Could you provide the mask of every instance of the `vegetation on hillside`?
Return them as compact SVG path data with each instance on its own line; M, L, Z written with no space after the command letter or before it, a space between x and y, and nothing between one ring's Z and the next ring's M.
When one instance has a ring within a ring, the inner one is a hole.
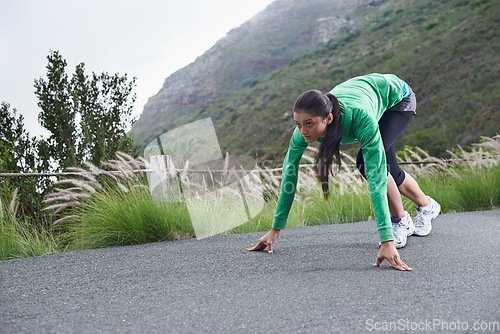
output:
M294 124L291 108L296 98L301 92L313 88L328 91L340 82L355 76L375 72L396 74L409 83L417 95L418 113L398 141L398 150L406 145L422 147L435 156L443 156L448 148L459 144L465 146L479 139L480 135L493 136L500 131L500 113L498 109L500 98L500 68L499 31L500 9L493 0L403 1L388 1L379 7L358 7L348 15L357 24L345 29L341 35L317 47L305 56L292 60L289 64L227 99L199 112L194 119L212 116L223 150L238 154L258 155L262 159L281 159L284 155Z

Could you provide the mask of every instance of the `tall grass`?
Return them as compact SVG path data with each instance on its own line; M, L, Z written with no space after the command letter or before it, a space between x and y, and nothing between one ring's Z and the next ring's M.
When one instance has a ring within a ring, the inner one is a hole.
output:
M83 249L145 243L195 236L195 231L186 202L167 202L150 192L145 172L152 167L144 159L136 160L120 152L115 160L103 163L103 169L87 163L87 169L76 168L83 177L56 181L56 192L47 196L48 209L54 212L54 228L57 234L64 237L66 249ZM458 152L449 152L453 161L446 161L432 157L422 150L407 149L399 154L400 163L413 162L403 168L416 178L423 191L434 198L441 204L443 213L500 208L500 135L493 138L486 138L469 153L459 148ZM327 202L323 198L322 193L311 166L301 169L295 200L288 219L287 228L321 224L344 223L374 219L367 183L354 168L345 166L354 164L353 158L343 154L344 166L335 178L331 178L331 194ZM205 196L206 201L198 201L200 215L215 211L222 223L234 221L237 215L231 203L243 196L249 198L257 193L264 194L266 202L261 212L244 224L235 227L223 233L244 233L270 230L279 192L281 172L262 169L258 171L263 185L239 193L234 190L234 196ZM56 241L52 234L30 230L21 222L17 222L11 212L2 206L0 224L0 243L2 259L24 256L40 255L61 250L59 235ZM181 174L173 169L169 171L171 179L181 185L182 196L192 198L210 188L224 187L232 181L227 177L228 165L226 160L223 174L209 173L196 177L188 177L190 171L187 164ZM403 197L403 205L412 215L416 214L415 205ZM306 162L313 162L309 152L303 156Z
M461 182L457 183L456 187L458 195L456 200L457 204L465 211L495 208L500 208L500 135L493 138L483 137L482 143L474 145L480 148L467 153L460 147L461 157L466 160L467 164L463 164L463 170L458 173L461 177Z
M109 247L119 245L126 245L147 243L168 240L183 234L192 234L192 230L183 205L176 203L164 203L156 201L146 189L138 187L126 192L118 188L107 189L104 193L100 191L82 206L75 210L77 217L66 225L72 248L80 249Z
M500 208L500 168L495 168L493 169L483 169L472 171L465 171L459 174L462 176L462 180L456 184L456 190L457 194L455 202L460 209L460 211L465 211L484 210L492 208Z
M432 195L441 205L443 212L453 212L483 210L500 208L500 135L493 138L483 138L483 142L475 145L477 148L470 152L466 152L460 147L457 153L448 151L455 162L450 167L445 170L436 171L430 175L420 175L417 178L419 184L424 192Z
M16 219L15 200L15 193L9 207L5 207L0 199L0 260L5 260L17 258L37 256L55 253L61 250L59 243L51 232L44 229L39 231L36 227Z
M84 169L77 168L73 170L81 173L83 180L77 178L61 180L56 182L56 192L48 196L47 202L58 202L46 208L56 210L53 212L67 211L63 217L56 220L54 224L59 225L63 232L70 249L83 249L147 243L194 235L193 231L185 205L181 203L169 203L155 200L146 184L143 171L146 167L145 162L136 160L126 154L118 153L118 159L103 163L109 170L105 170L87 163L89 170L98 176L97 178ZM139 176L133 172L134 168L140 171Z

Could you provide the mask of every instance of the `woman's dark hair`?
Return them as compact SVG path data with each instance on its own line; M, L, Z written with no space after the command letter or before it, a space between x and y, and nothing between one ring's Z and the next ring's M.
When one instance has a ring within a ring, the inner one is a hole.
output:
M318 90L310 90L301 94L297 99L294 105L293 111L298 113L302 112L306 112L314 116L318 116L324 119L331 113L333 114L333 121L327 127L326 134L322 141L317 155L315 161L315 169L317 178L321 184L325 201L329 197L329 172L333 175L332 164L334 155L340 171L341 161L339 147L342 138L343 132L341 124L341 109L338 101L336 97L329 93L324 93Z

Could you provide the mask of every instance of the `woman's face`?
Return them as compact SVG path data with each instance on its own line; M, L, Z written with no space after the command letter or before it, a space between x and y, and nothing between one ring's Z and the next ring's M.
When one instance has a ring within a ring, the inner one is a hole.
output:
M326 133L327 127L333 120L333 116L331 113L325 118L318 116L314 116L306 111L301 111L297 112L294 112L294 118L297 126L301 134L307 143L311 143L321 137L324 137Z

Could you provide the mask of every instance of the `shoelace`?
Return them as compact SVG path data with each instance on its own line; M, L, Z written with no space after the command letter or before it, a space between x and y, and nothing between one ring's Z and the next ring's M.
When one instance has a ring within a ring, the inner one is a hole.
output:
M415 227L420 227L424 225L425 224L424 221L423 217L422 217L425 212L430 212L432 207L432 202L430 202L427 209L424 210L424 208L419 206L417 206L417 216L414 223Z
M406 230L406 225L401 219L401 221L397 223L393 223L393 228L394 230L398 230L401 229Z

